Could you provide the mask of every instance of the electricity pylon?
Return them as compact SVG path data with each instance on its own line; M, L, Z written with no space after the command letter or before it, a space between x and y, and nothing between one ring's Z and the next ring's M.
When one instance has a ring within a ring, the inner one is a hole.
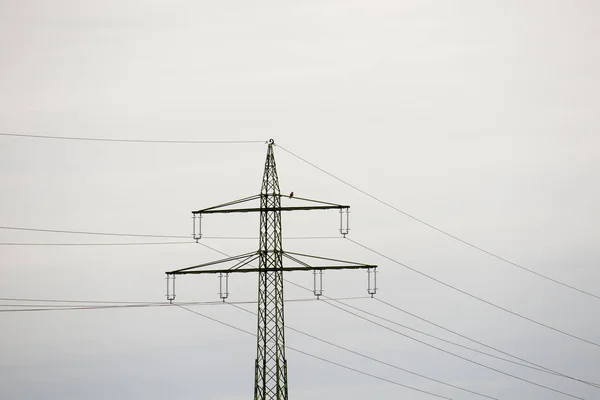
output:
M255 375L254 400L288 400L287 364L285 350L283 275L285 271L314 271L314 294L318 297L322 295L322 274L324 270L336 269L367 269L369 279L368 291L372 296L376 290L376 266L322 257L283 251L282 244L281 211L338 209L340 213L340 233L345 236L348 232L348 216L349 206L295 197L295 201L308 202L310 205L281 207L281 200L289 196L281 196L273 148L275 143L270 139L268 147L260 195L252 196L212 207L192 212L194 220L194 238L198 241L201 237L201 216L207 214L260 212L260 234L258 251L244 254L190 267L167 272L167 297L171 302L175 297L174 290L175 276L189 274L220 274L220 296L224 302L228 295L228 278L230 273L240 273L257 272L259 277L258 282L258 305L257 354L255 362ZM259 207L238 207L238 205L259 200ZM230 268L205 268L224 263L234 263ZM310 261L325 261L328 265L314 266ZM284 258L293 265L284 266ZM258 259L258 268L250 265Z

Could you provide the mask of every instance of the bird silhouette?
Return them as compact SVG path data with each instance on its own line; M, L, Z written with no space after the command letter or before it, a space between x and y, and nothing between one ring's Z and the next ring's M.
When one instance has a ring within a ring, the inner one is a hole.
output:
M289 196L291 198L293 198L294 194L294 192L292 191Z

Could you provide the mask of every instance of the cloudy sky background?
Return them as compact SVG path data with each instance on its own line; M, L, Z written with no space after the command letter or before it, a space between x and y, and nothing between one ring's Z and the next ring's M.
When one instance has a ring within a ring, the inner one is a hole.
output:
M0 1L0 131L5 133L157 140L274 140L277 144L389 203L459 237L541 273L598 295L600 181L600 89L599 4L594 1L303 1L9 1ZM96 310L0 313L0 397L19 399L246 399L253 394L255 339L175 307ZM266 149L265 144L136 144L5 137L0 137L0 226L186 236L191 232L190 211L258 193ZM281 192L352 205L352 239L470 293L587 340L600 343L599 300L543 280L457 242L374 201L276 147ZM192 243L179 245L109 246L0 246L0 298L129 301L165 301L164 272L222 257L209 249ZM380 264L378 297L434 322L547 367L595 382L600 374L600 348L540 327L460 294L341 239L285 240L285 249ZM293 327L414 371L501 399L562 399L567 397L476 366L421 345L335 309L322 302L287 303L286 322ZM297 400L337 398L429 399L433 397L363 376L289 351L290 398ZM288 331L288 345L382 377L455 399L479 398L365 360ZM395 327L400 331L491 366L586 399L599 398L600 390L484 357ZM284 214L284 236L338 236L338 214L331 212ZM97 243L167 241L172 240L54 234L0 229L1 243ZM204 218L204 234L214 236L257 236L258 215L217 215ZM366 273L359 270L325 274L325 293L331 297L366 296ZM177 301L218 301L216 276L189 276L178 279ZM466 345L465 341L372 300L360 299L348 303L387 318ZM194 306L193 310L255 332L256 317L227 306ZM235 276L230 283L232 302L256 299L256 276ZM251 251L258 245L254 241L207 239L203 242L231 255ZM312 295L288 283L285 298L306 298ZM293 272L286 279L310 287L312 275Z

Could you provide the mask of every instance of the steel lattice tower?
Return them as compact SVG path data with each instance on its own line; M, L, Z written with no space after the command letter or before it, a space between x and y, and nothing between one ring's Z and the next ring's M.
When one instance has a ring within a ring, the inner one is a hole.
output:
M258 314L257 351L254 396L255 400L288 400L287 371L287 365L285 355L283 280L283 272L281 222L281 201L279 184L272 143L268 148L263 178L260 201L261 208L260 215L259 261L258 300Z
M369 277L368 293L372 295L376 292L375 274L377 266L336 259L284 251L282 247L281 211L288 211L338 209L340 213L340 233L345 236L348 232L348 214L349 206L295 197L293 200L312 203L305 206L281 206L281 200L292 196L281 196L274 154L274 141L269 140L260 194L233 201L216 206L192 212L194 220L194 230L193 237L198 241L201 237L201 215L220 213L237 213L260 212L260 227L259 250L203 264L167 272L167 298L172 302L175 298L175 276L190 274L218 274L220 279L220 295L224 302L228 295L228 278L231 273L258 272L257 354L255 364L254 400L288 400L287 364L285 350L284 288L284 271L311 271L315 274L314 285L314 294L319 298L322 294L322 274L324 270L355 269L366 269ZM240 204L259 200L259 206L240 208L235 207ZM208 267L224 263L234 263L230 268L206 269ZM326 262L325 266L311 265L313 261ZM294 264L289 266L284 266L284 259ZM258 267L251 266L258 260Z

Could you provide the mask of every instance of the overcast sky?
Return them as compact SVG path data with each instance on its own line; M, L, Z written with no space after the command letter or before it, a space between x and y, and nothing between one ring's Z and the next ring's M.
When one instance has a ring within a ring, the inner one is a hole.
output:
M164 144L75 141L0 136L0 226L62 230L173 235L191 234L190 211L259 193L268 139L405 212L516 263L599 296L600 154L600 3L593 1L284 1L0 0L0 133L159 140L257 140L250 144ZM0 313L0 399L249 399L253 393L255 338L175 307ZM351 239L483 299L589 341L600 344L600 300L545 280L466 246L371 199L276 147L275 151L282 193L352 205ZM175 239L86 236L0 229L0 298L165 302L164 272L220 258L220 254L195 243L128 246L14 246L5 243L95 243L188 241ZM600 382L600 348L524 320L445 287L341 238L314 240L284 240L285 249L380 265L378 298L489 345L577 378ZM548 400L568 397L457 359L318 302L291 302L286 305L287 325L412 371L500 399ZM290 399L431 399L435 398L288 351ZM381 377L457 400L482 398L367 361L288 330L287 345ZM384 323L403 333L493 367L585 399L600 399L600 389L499 361ZM339 236L335 210L283 215L284 236ZM203 233L208 236L257 236L259 215L214 215L204 218ZM369 298L347 302L385 318L466 345L480 347ZM327 272L324 292L331 297L366 296L366 275L363 271ZM178 278L177 301L218 301L218 278L204 275ZM192 307L197 311L254 333L256 317L226 305ZM256 276L242 275L230 279L230 301L256 300ZM204 243L230 255L256 250L254 240L202 239ZM312 294L286 283L286 299L308 299ZM292 282L310 287L312 274L296 272L286 276ZM22 308L23 301L0 301L1 309Z

